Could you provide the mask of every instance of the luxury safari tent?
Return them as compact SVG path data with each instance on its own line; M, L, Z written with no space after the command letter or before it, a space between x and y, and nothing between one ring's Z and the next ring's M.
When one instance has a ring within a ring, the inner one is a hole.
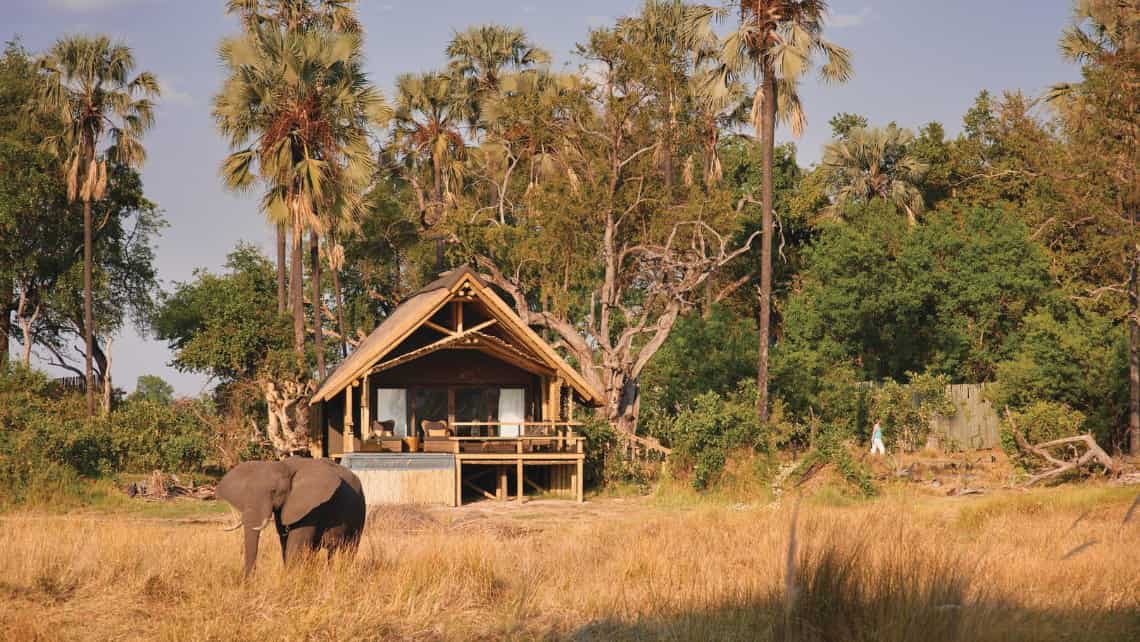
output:
M602 405L602 396L468 267L450 271L409 297L390 314L322 384L311 400L320 441L312 444L314 452L339 460L361 477L369 503L437 503L458 505L469 499L503 499L541 493L583 500L584 438L576 431L575 410Z

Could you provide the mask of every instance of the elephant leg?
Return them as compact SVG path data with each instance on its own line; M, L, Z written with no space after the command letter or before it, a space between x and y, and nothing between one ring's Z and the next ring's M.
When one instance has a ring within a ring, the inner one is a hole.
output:
M260 532L249 527L244 528L244 568L243 572L244 576L249 576L253 569L256 562Z
M281 524L279 515L275 515L275 520L276 528L279 539L281 553L283 564L285 563L286 559L287 540L288 530Z
M285 551L285 562L287 565L295 562L311 554L315 544L314 539L316 532L315 526L300 526L289 530L287 537Z

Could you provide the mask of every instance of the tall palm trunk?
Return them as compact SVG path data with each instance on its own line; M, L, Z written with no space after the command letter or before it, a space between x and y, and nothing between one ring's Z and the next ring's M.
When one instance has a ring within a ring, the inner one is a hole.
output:
M92 210L90 198L83 200L84 224L84 304L85 377L86 400L88 417L93 417L95 413L95 403L92 356L93 352L93 329L94 325L93 310L93 253Z
M433 196L437 206L442 202L443 178L442 173L441 160L436 153L432 153L433 177Z
M294 214L292 225L290 267L291 265L290 282L290 301L293 326L294 349L298 358L304 360L304 338L305 331L303 301L303 230L298 216Z
M322 297L322 289L321 268L319 252L319 236L315 230L310 230L310 256L311 268L313 321L314 343L319 377L323 381L326 375L323 344Z
M334 303L336 307L336 312L337 330L341 338L341 349L342 359L347 357L347 337L344 320L343 309L343 292L340 279L340 268L330 268L331 272L334 292Z
M762 62L762 106L760 140L762 147L762 221L759 308L759 340L757 382L757 415L762 424L768 420L769 392L769 357L772 280L773 194L773 171L774 137L776 110L776 81L772 63L766 59Z
M284 225L276 225L276 232L277 264L277 297L278 313L284 315L287 309L286 276L286 233Z

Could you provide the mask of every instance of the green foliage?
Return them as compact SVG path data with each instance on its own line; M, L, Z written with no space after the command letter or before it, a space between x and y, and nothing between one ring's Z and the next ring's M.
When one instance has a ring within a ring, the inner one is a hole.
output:
M847 136L852 130L866 128L870 121L864 116L846 112L836 113L828 122L832 133L833 138L841 138Z
M793 475L797 475L801 480L815 467L829 464L833 464L844 480L849 483L864 497L874 497L877 493L870 472L857 460L852 455L847 445L846 432L841 428L828 426L819 434L814 447L801 461Z
M1056 315L1050 311L1042 311L1025 318L1024 338L1017 352L997 366L997 382L990 394L999 411L1007 406L1017 410L1027 409L1037 402L1049 402L1080 411L1083 417L1083 429L1091 432L1105 445L1122 440L1121 426L1127 426L1127 347L1124 332L1111 320L1091 312Z
M1079 411L1072 409L1066 404L1053 401L1038 400L1028 404L1025 408L1009 412L1014 423L1011 425L1008 417L1003 417L1001 432L1001 442L1003 450L1021 467L1026 468L1032 460L1019 448L1013 433L1013 426L1017 428L1030 444L1037 444L1056 439L1078 435L1084 432L1085 416Z
M199 420L200 414L210 412L210 406L204 402L185 402L172 405L147 400L127 401L107 417L87 418L83 398L57 390L42 373L14 366L0 373L0 505L22 503L50 503L64 499L74 501L85 496L90 480L126 472L149 472L155 469L183 472L201 471L212 449L208 425Z
M174 388L168 383L160 377L155 375L142 375L137 378L136 389L128 398L128 401L139 401L143 400L163 404L169 404L173 402L174 396Z
M660 437L664 436L659 428L662 423L668 424L681 408L702 393L711 392L722 395L732 392L740 381L754 376L756 364L756 337L754 325L746 324L724 307L714 306L707 316L695 315L679 319L669 337L643 375L641 385L645 421L651 432Z
M725 395L709 392L698 395L676 415L668 431L669 440L673 448L670 463L673 472L692 472L692 486L700 491L715 483L724 467L728 454L735 449L749 449L756 452L767 452L768 444L755 412L755 385L750 381L744 381L733 391Z
M210 427L199 418L212 412L212 406L208 401L186 400L171 404L145 399L126 401L108 418L118 461L117 469L126 472L147 472L154 470L188 472L199 471L212 453Z
M949 378L945 375L907 373L908 382L904 384L889 380L875 387L870 395L869 422L882 421L885 442L896 444L904 450L910 452L917 450L925 444L933 417L937 415L945 417L952 416L956 410L946 391Z
M280 355L291 347L288 319L277 313L275 272L271 263L253 246L240 245L227 257L227 274L215 275L205 271L197 271L195 281L177 284L173 293L165 297L152 323L157 338L166 341L175 354L173 365L180 370L207 373L223 381L253 378L268 361L290 359Z
M586 441L585 447L584 480L586 485L597 489L625 485L631 485L644 492L653 478L653 463L634 461L625 457L619 446L618 434L604 416L597 414L590 416L578 430L582 433Z
M795 377L780 361L813 362L817 373L838 362L857 364L857 377L864 380L903 379L906 372L931 370L956 380L983 381L992 379L998 362L1014 352L1019 338L1018 327L1023 315L1055 296L1044 255L1029 239L1026 229L1011 214L998 210L971 210L957 214L939 212L911 230L889 215L889 204L877 203L855 212L850 223L826 227L818 242L809 249L800 292L786 303L786 339L773 350L774 369Z

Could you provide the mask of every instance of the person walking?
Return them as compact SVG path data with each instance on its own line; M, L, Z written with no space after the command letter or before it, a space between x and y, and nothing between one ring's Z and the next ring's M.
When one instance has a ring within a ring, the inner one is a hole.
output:
M872 438L871 454L881 454L885 455L885 447L883 442L881 422L877 420L874 425L873 429Z

